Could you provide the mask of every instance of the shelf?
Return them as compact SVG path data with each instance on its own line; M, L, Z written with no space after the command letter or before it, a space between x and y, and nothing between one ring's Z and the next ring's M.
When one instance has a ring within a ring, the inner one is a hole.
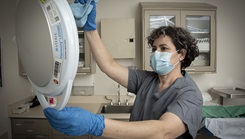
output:
M228 98L245 98L245 89L239 88L233 87L235 88L226 88L228 89L222 88L212 88L211 91L213 93L215 93L221 96L221 97Z
M82 30L78 30L79 35L80 34L85 32Z
M196 34L210 34L210 32L191 32L189 33Z

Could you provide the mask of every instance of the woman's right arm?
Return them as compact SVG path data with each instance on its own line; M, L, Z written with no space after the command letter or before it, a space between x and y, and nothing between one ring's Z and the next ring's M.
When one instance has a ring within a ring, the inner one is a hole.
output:
M128 80L128 68L121 65L117 63L116 62L112 57L108 50L107 49L104 45L96 29L92 31L85 31L85 35L88 41L92 53L95 60L102 72L103 72L112 79L114 80L123 86L127 88Z

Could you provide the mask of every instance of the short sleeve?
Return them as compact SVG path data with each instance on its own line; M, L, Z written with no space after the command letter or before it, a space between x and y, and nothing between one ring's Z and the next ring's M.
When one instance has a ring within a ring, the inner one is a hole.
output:
M201 121L202 103L202 97L201 99L199 95L195 95L198 94L195 90L190 90L182 92L178 98L168 106L167 111L173 113L179 117L186 125L188 129L190 135L194 138L196 137L197 132L200 127Z
M140 87L143 86L147 85L152 82L155 78L155 77L159 77L155 75L157 75L157 73L145 71L143 70L134 69L128 68L129 73L128 74L128 84L127 91L133 93L137 95L137 91L138 92Z
M133 69L129 68L128 69L129 72L128 77L128 84L127 91L132 93L136 93L136 89L137 83L136 78L137 80L137 75L135 71Z

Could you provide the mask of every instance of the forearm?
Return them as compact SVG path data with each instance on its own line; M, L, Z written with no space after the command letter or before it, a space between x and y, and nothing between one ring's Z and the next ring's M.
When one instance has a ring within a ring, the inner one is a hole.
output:
M105 128L102 135L103 136L111 138L121 138L134 139L138 138L142 139L143 138L147 138L162 139L166 137L167 139L167 133L164 133L164 127L160 121L156 120L141 121L135 122L127 122L119 121L115 120L105 119Z

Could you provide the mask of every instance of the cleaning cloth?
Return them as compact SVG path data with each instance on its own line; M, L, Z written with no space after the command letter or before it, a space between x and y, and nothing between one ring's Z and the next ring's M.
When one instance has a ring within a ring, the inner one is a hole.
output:
M83 27L85 24L87 20L88 16L88 14L92 11L93 7L90 3L92 2L90 1L95 1L96 4L99 0L88 0L87 3L83 4L79 3L74 3L70 4L70 7L74 16L76 23L77 26L79 27Z
M245 117L245 105L239 105L235 106L203 106L202 110L202 114L203 118L237 118L241 117L239 118Z

